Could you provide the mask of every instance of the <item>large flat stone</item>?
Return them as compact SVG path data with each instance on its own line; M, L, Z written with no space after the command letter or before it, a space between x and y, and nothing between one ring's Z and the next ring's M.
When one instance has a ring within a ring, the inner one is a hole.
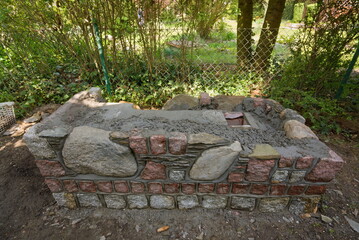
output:
M252 153L248 156L251 158L260 159L279 159L280 157L280 153L279 155L278 151L268 144L257 144L254 149Z
M174 198L172 196L158 195L154 195L150 197L150 205L152 208L161 209L173 209L175 206Z
M209 149L203 152L199 158L195 162L190 171L190 178L197 180L213 180L219 178L231 165L238 155L241 150L242 150L241 146L239 142L235 142L229 146L218 147Z
M212 134L206 133L202 132L204 133L192 134L190 134L189 137L188 144L217 144L227 142L227 140L223 138Z
M52 159L56 157L56 154L51 147L45 138L43 138L39 137L36 133L36 125L27 130L27 131L23 137L23 139L25 142L31 153L38 159Z
M99 129L86 126L75 127L67 139L64 146L63 151L64 162L67 167L78 173L87 174L95 174L103 176L111 176L124 177L133 176L137 170L137 163L129 148L115 143L110 140L109 137L110 132Z
M216 105L217 105L217 109L222 110L229 111L233 111L235 107L241 104L242 104L243 100L246 97L242 96L233 96L217 95L219 96L215 96L213 101L215 106Z

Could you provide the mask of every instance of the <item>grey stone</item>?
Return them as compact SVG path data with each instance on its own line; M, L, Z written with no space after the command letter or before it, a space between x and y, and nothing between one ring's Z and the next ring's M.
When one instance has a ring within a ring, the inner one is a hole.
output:
M292 171L289 181L290 183L294 183L302 181L306 173L306 171L294 171L293 173Z
M129 195L128 197L127 195L128 205L130 209L132 209L136 208L137 209L141 209L146 208L148 207L148 203L147 199L145 195Z
M319 195L318 197L309 197L293 198L289 206L289 211L294 214L298 215L304 213L313 213L317 206L320 200L320 199Z
M321 220L326 223L332 223L333 221L333 219L329 217L322 214L321 215Z
M174 198L172 196L158 195L152 195L150 198L150 205L152 208L161 209L173 209L175 206Z
M259 211L264 212L278 212L283 211L286 207L289 201L289 198L285 197L287 198L265 198L260 200L259 209Z
M231 206L231 208L236 209L243 210L247 210L251 211L254 210L255 206L256 199L255 198L239 197L232 197Z
M177 197L178 207L180 209L190 209L199 206L198 196L179 196Z
M219 95L214 97L213 102L217 107L217 109L227 111L233 111L237 106L241 106L242 102L245 97L241 96L231 96Z
M197 180L213 180L219 178L231 165L238 155L242 149L240 143L236 141L229 146L218 147L205 150L193 165L190 171L190 178Z
M211 209L225 208L227 204L227 197L223 196L213 196L205 195L207 196L203 196L202 205L204 208Z
M299 113L294 110L290 109L284 109L280 114L280 118L286 120L284 121L291 120L295 120L304 124L305 122L305 118L299 114Z
M53 196L59 206L67 207L68 208L73 209L77 207L76 205L76 201L74 195L71 193L52 193Z
M185 171L177 170L170 170L169 174L169 178L174 181L180 181L184 180L185 176Z
M27 130L27 131L23 137L23 139L25 142L31 153L38 159L52 159L56 157L56 154L49 144L45 138L40 138L36 133L36 125Z
M272 178L272 182L275 183L283 182L287 179L289 172L286 170L276 170L273 175Z
M254 104L254 100L251 98L244 98L242 103L244 110L248 111L252 111L255 110Z
M80 193L76 195L79 201L81 207L101 207L102 205L97 195L98 194L88 194Z
M194 134L190 134L189 137L188 144L216 144L221 143L228 142L227 140L221 137L215 135L202 132L203 133Z
M42 113L38 112L36 113L32 116L29 118L23 120L23 122L28 123L32 123L39 122L42 118L41 114Z
M104 195L104 199L108 208L121 209L125 208L126 206L126 202L123 196L119 195L112 194L108 195Z
M162 109L163 110L187 110L194 109L198 107L198 99L194 97L187 95L183 94L179 94L181 95L178 95L166 102Z
M67 129L62 127L57 127L59 128L49 129L45 130L40 132L39 135L40 137L51 138L63 138L67 136L68 135L68 131Z
M79 173L88 174L95 174L105 176L127 177L135 174L137 170L137 164L135 159L129 148L112 142L109 138L109 131L106 131L99 129L86 126L75 127L72 132L66 140L63 150L64 163L69 168Z
M288 120L290 121L286 121L284 125L284 129L287 137L290 138L294 139L311 138L318 139L318 138L310 128L302 123L296 120Z
M225 118L223 113L219 111L209 110L208 111L204 111L202 114L203 118L205 119L212 124L227 125L227 122Z
M248 157L252 158L261 159L276 159L280 158L280 153L279 155L278 151L268 144L257 144L254 149L253 151Z

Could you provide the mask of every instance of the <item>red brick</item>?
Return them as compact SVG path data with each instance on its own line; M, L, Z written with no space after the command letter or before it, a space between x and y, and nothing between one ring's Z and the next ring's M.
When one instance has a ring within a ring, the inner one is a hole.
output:
M211 103L211 99L208 93L204 92L200 93L200 99L199 101L201 106L210 105Z
M78 192L79 190L79 189L77 185L75 180L63 180L63 183L65 191L72 193L73 192Z
M144 193L145 191L145 187L144 183L136 182L131 182L131 188L133 193Z
M310 168L314 159L314 158L310 156L307 156L303 157L297 159L296 167L297 169L301 169Z
M326 186L324 185L318 185L314 186L309 186L306 191L305 194L309 195L313 195L324 194L326 190Z
M168 184L165 184L164 187L166 193L178 193L179 191L179 184L177 183L172 183Z
M148 188L148 192L151 193L163 193L162 184L160 183L149 183L147 184Z
M46 183L51 192L61 192L62 190L62 186L60 181L55 179L45 179L45 183Z
M182 192L185 194L191 194L195 193L195 184L189 183L187 184L182 184Z
M92 181L79 181L78 184L81 190L85 192L96 192L96 184Z
M99 191L109 193L113 192L112 182L108 181L100 181L102 182L97 182L97 187Z
M151 153L155 155L164 154L166 153L166 137L163 135L154 135L150 137L150 139Z
M230 185L231 184L223 183L218 183L217 186L217 191L216 189L217 194L225 194L229 193Z
M166 166L159 163L154 163L156 162L148 161L144 169L141 174L141 178L147 180L162 179L166 179Z
M129 137L129 141L130 147L135 153L140 154L148 154L146 139L146 138L141 135L134 135Z
M293 158L285 157L282 156L279 161L279 168L288 168L292 167L294 160Z
M244 179L245 174L243 173L231 172L228 176L228 182L242 182Z
M268 185L258 184L253 184L251 189L250 192L252 194L261 195L265 194L268 190L269 185L268 187Z
M177 133L172 133L170 137L169 138L169 152L172 154L176 155L185 154L186 152L187 142L187 138L185 134L176 132Z
M65 175L65 171L61 164L59 162L55 161L40 160L36 160L35 162L40 171L41 174L46 177L47 176L51 176L58 177L63 176Z
M232 185L232 193L237 194L246 194L248 191L250 185L248 184L241 184L235 183L233 184Z
M275 160L260 160L250 159L248 163L247 173L245 178L249 181L253 181L262 182L267 181L269 178L269 174L271 170L275 163Z
M305 189L305 186L290 186L288 190L288 195L299 195L303 193Z
M115 191L121 193L127 193L129 192L129 188L127 182L123 181L115 181L114 184Z
M214 190L214 184L199 184L198 187L198 192L203 193L212 193Z
M270 194L273 195L284 195L287 187L286 185L273 185L271 188Z
M341 169L344 163L343 159L334 152L334 151L330 150L329 153L329 157L325 158L321 158L319 162L317 164L312 170L305 178L305 180L313 182L328 182L332 180L335 176L337 172Z

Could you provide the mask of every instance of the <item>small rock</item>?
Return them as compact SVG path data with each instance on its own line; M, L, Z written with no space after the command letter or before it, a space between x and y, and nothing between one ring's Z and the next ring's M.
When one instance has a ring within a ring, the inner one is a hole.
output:
M252 224L257 220L254 219L250 219L250 223Z
M106 237L105 236L101 236L100 239L101 240L106 240Z
M204 234L202 231L199 236L196 237L197 240L203 240Z
M321 220L326 223L332 223L333 219L330 218L330 217L323 215L321 215Z
M140 227L141 226L137 225L135 227L136 232L139 232L140 231Z
M347 221L353 230L357 232L358 234L359 232L359 223L353 220L352 220L349 218L345 216L344 216Z
M81 221L83 220L80 218L78 219L76 219L71 222L72 225L74 225L80 222Z

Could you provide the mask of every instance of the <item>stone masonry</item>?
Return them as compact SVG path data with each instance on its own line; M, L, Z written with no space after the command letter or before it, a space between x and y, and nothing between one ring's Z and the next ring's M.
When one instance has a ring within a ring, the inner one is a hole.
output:
M158 131L145 131L138 129L124 132L120 129L104 130L98 125L89 126L86 124L74 126L63 123L77 117L71 111L75 104L99 109L107 104L99 102L101 96L98 89L92 89L76 95L50 117L48 121L55 121L54 125L50 128L44 123L37 124L26 133L24 139L36 159L36 163L55 199L59 205L70 208L83 207L104 207L118 209L128 208L133 209L153 208L158 209L188 209L202 207L207 209L226 208L251 211L275 212L287 209L296 214L313 211L320 199L320 195L324 193L327 185L342 167L344 162L335 152L326 148L318 154L292 154L292 146L275 147L268 144L254 143L252 147L244 146L239 142L205 132L197 133ZM240 108L255 114L265 114L269 117L277 116L288 139L308 138L317 141L317 137L304 123L305 119L294 111L285 110L277 103L271 100L251 98L233 98L225 107ZM193 100L199 107L208 105L219 100L209 98L208 94L202 93L200 100Z

